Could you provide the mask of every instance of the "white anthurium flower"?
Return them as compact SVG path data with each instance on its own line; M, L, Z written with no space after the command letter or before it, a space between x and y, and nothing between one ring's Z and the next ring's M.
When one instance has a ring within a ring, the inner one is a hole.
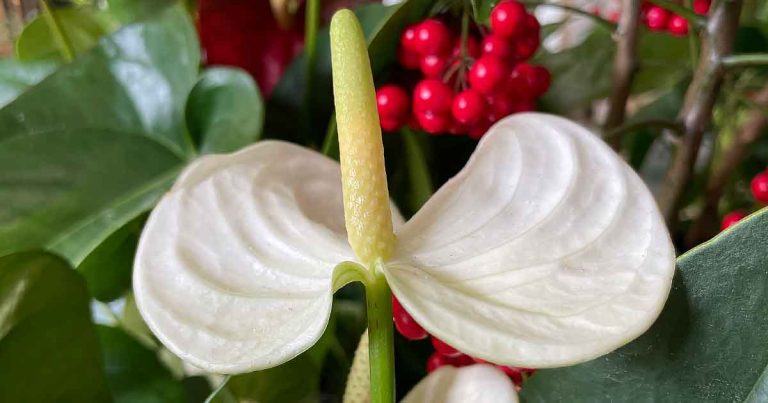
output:
M487 364L478 364L460 368L449 366L444 366L434 371L416 385L403 399L401 403L461 403L474 402L515 403L519 401L514 385L507 375L495 367Z
M670 290L674 267L674 249L654 200L638 176L593 133L566 119L539 113L515 114L495 124L481 141L465 168L445 185L402 227L390 208L373 86L363 34L352 12L342 11L331 22L334 84L342 165L307 148L278 141L265 141L229 155L203 157L190 165L153 211L142 234L135 262L134 287L137 304L149 327L169 349L188 362L215 373L238 373L278 366L306 350L318 340L327 325L334 291L354 279L366 283L372 359L388 342L381 329L388 329L391 350L391 311L388 285L403 305L426 330L467 354L500 364L536 368L570 365L607 353L645 332L659 314ZM392 371L371 361L372 385ZM382 316L373 318L371 309L384 309Z

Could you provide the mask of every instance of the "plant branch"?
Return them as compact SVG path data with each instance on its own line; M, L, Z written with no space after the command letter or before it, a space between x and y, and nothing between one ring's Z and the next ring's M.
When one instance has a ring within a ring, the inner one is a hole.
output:
M614 31L617 25L610 21L592 13L579 8L557 3L549 3L545 1L535 0L522 0L520 1L523 5L530 6L545 6L559 8L591 19L600 26L610 31Z
M53 13L47 0L40 0L40 4L43 11L42 15L61 55L65 62L70 62L74 60L75 56L74 49L69 38L60 23L57 16Z
M719 162L712 170L708 178L704 193L704 205L701 213L690 229L686 237L687 246L693 246L704 241L717 233L718 229L719 203L724 191L732 176L743 160L749 153L751 147L768 127L768 117L762 110L758 109L752 111L743 125L735 133L732 140L724 150ZM754 102L763 107L768 106L768 86L766 86L754 97Z
M721 60L731 52L739 18L742 0L723 0L714 3L706 29L700 60L691 84L687 90L684 104L679 116L684 129L681 141L666 175L658 201L662 213L671 231L675 227L677 220L677 211L687 186L692 176L705 128L709 125L714 105L724 77L724 71Z
M631 133L644 128L653 128L666 129L672 131L678 137L683 133L683 127L679 122L664 120L646 120L635 123L627 124L616 128L611 131L606 133L606 139L608 139L617 136L622 136L626 134Z
M758 66L763 66L768 65L768 53L754 53L752 54L746 54L732 55L722 58L722 64L727 68L741 67Z
M622 125L626 114L626 104L629 97L634 75L637 69L636 51L637 47L640 17L641 0L624 0L622 11L616 33L616 37L618 42L616 55L614 61L612 83L612 91L608 100L609 106L608 112L604 126L604 130L608 132ZM606 137L607 142L616 150L620 150L622 142L621 132L614 132L615 135Z

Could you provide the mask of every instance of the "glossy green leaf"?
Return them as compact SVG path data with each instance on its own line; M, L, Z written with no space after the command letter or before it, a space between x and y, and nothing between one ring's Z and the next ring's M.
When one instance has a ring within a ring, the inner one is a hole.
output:
M524 386L522 394L525 401L546 401L591 402L624 400L677 402L690 401L743 401L748 398L759 402L766 392L766 373L768 365L768 315L768 294L765 289L768 282L768 209L763 209L710 241L678 258L678 270L672 293L661 316L648 332L630 344L612 353L587 363L571 367L539 371Z
M140 216L125 225L113 233L92 251L77 268L85 279L91 294L95 299L105 302L111 301L120 297L130 288L133 259L145 217Z
M150 208L174 179L181 161L178 156L148 137L106 130L82 130L51 131L0 140L0 234L0 253L42 247L59 252L77 264L105 238L129 220Z
M0 111L0 141L54 129L99 128L144 134L166 144L179 153L193 151L184 129L183 109L188 93L196 81L199 61L199 49L193 25L183 8L177 6L158 13L154 18L127 26L100 41L99 45L70 64L64 66L41 83L30 89Z
M4 106L12 101L21 94L31 87L37 84L52 73L53 73L58 66L57 62L48 60L38 61L30 61L26 62L13 59L4 59L0 61L0 107Z
M88 8L65 8L63 9L56 9L52 11L75 54L81 54L95 46L100 38L111 31L116 27L114 22L109 19L107 15ZM18 58L22 60L31 60L50 59L63 61L60 51L44 15L39 15L26 26L20 35L16 43L16 53Z
M155 352L145 347L120 329L106 326L98 326L97 329L103 353L107 382L115 402L120 403L139 402L148 403L155 402L160 403L185 402L185 391L181 381L174 379L170 372L159 361Z
M188 93L194 84L199 60L199 51L193 27L183 8L174 7L158 13L155 18L128 26L101 41L97 47L28 90L0 111L0 222L0 254L32 248L44 248L55 251L77 265L104 239L127 222L152 207L163 191L170 185L185 159L183 153L192 153L192 146L183 123L183 107Z
M188 129L201 154L216 153L227 153L235 151L257 140L261 133L264 117L264 106L258 88L249 74L240 69L224 67L214 67L204 71L189 95L186 106L186 120Z
M117 20L124 23L129 23L150 16L168 6L180 2L177 0L107 0L108 12Z
M29 252L9 255L0 258L0 402L83 402L108 401L109 396L102 370L102 364L96 332L90 320L89 296L82 278L61 258L42 252Z

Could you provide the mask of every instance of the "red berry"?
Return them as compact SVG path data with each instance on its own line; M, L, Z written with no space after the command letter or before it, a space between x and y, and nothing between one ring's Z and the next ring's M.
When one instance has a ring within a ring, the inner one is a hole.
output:
M483 39L481 46L482 54L487 55L494 56L502 60L509 60L512 55L512 50L509 43L506 38L496 34L490 34Z
M532 92L532 96L536 98L544 94L548 90L551 83L551 75L548 69L542 66L533 66L532 70L528 79L529 84Z
M450 365L451 359L440 354L435 352L428 358L426 367L428 374L439 368L446 365Z
M711 0L694 0L693 2L693 6L694 12L700 15L707 15L709 12L711 4Z
M493 32L508 38L514 37L523 30L525 19L527 13L524 6L516 1L512 0L507 0L501 2L494 7L490 15L490 25Z
M522 368L499 365L495 366L503 371L508 377L510 377L515 384L521 384L523 380L522 373L523 373Z
M512 94L519 99L531 99L535 97L535 89L533 88L534 78L536 74L534 66L526 63L518 63L511 71L507 78L504 89L508 94Z
M432 134L437 134L446 132L449 128L450 120L447 115L448 114L428 111L416 112L416 117L421 128L426 132Z
M724 216L721 225L721 230L724 230L735 224L742 219L746 217L745 213L737 210L729 213Z
M422 73L425 77L432 78L440 78L446 66L448 61L445 56L435 55L426 55L421 58L420 65L420 69Z
M447 344L441 340L433 336L432 335L431 340L432 344L435 349L437 353L447 357L455 358L463 355L462 353L451 346Z
M753 196L758 202L764 203L768 203L768 171L765 171L758 174L752 179L750 188Z
M495 122L513 113L514 103L511 97L512 94L502 91L487 97L488 108L487 109L487 118L489 122Z
M469 137L474 140L478 140L482 138L491 126L491 122L486 119L482 119L479 122L469 128L468 133Z
M485 101L480 93L472 89L468 89L460 93L454 97L452 105L452 116L459 122L465 124L472 124L478 121L483 115L485 111Z
M418 48L416 38L416 29L417 25L411 25L404 30L401 34L400 39L400 44L401 48L414 53L418 53Z
M392 296L393 312L393 318L395 326L399 333L408 340L418 340L426 338L428 334L411 316L402 306L394 295Z
M404 123L408 117L409 108L408 101L408 95L405 90L396 85L391 84L387 84L376 89L376 107L379 112L379 117L381 120L396 121L398 127Z
M401 66L406 69L419 69L420 65L421 57L418 53L403 48L398 49L398 61Z
M680 15L674 14L668 19L667 25L667 29L670 34L677 36L683 36L688 34L689 28L688 21Z
M493 56L485 55L478 59L471 67L469 73L469 82L471 87L483 94L490 94L498 90L500 85L504 82L507 72L507 68L501 60Z
M539 47L541 42L540 35L540 25L537 19L532 14L527 14L525 29L520 38L513 43L513 55L514 59L519 61L528 59L535 54Z
M475 59L479 57L481 53L481 49L480 46L475 38L470 35L467 39L466 50L468 56ZM461 56L461 38L459 37L455 42L452 52L452 56L455 57Z
M645 14L644 19L645 24L650 30L655 31L661 31L667 28L667 24L669 17L670 13L665 9L661 7L657 6L650 6Z
M427 19L418 24L415 30L415 47L418 52L423 55L444 54L450 49L451 41L451 34L447 27L440 21L436 19Z
M452 364L457 367L462 367L471 365L475 364L475 360L471 357L465 354L459 353L461 354L457 356L452 359Z
M383 131L391 132L399 130L403 125L401 121L395 119L382 117L380 115L380 125Z
M413 92L413 108L414 112L430 112L442 114L449 112L451 107L451 100L453 92L449 86L441 81L436 79L424 79L417 84Z

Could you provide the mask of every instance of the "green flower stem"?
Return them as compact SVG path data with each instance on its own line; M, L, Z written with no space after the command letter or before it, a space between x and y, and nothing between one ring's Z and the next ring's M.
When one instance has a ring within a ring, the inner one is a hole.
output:
M339 147L338 140L337 123L335 113L331 117L328 124L325 137L323 143L321 151L323 155L338 160L339 158Z
M726 56L722 60L723 65L730 68L733 67L761 66L768 65L768 53L756 53L752 54L742 54Z
M317 36L319 27L320 11L320 0L307 0L306 4L305 17L304 49L305 63L305 80L302 109L304 129L299 137L306 141L308 134L312 132L311 122L312 120L312 109L311 105L313 92L315 72L317 62Z
M393 403L395 396L394 359L394 345L391 298L391 292L383 274L377 269L373 280L366 285L367 318L368 324L370 371L371 389L371 403ZM376 263L377 268L382 263Z
M434 188L422 147L416 133L405 126L401 131L401 135L403 139L408 166L408 170L411 186L411 190L410 199L413 212L417 211L431 196L434 192Z
M43 17L62 57L66 62L70 62L74 60L75 54L73 47L66 33L63 29L59 20L52 12L47 0L41 0L40 4L43 11Z

